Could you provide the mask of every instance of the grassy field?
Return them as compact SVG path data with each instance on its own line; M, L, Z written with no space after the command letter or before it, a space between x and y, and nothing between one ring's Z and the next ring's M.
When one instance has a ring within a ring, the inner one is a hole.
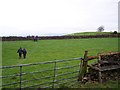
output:
M95 38L93 39L73 39L55 40L39 40L38 42L28 41L13 41L7 42L9 41L2 42L2 64L3 66L14 65L24 64L40 62L50 61L73 58L78 58L83 57L85 49L89 51L89 55L97 55L97 53L107 52L112 51L118 51L118 38L104 38L98 39L100 38ZM23 69L23 72L29 72L34 71L41 70L49 68L53 68L53 65L49 65L47 66L41 66L35 67L37 66L29 67L30 68L27 67ZM28 53L27 54L27 58L25 59L19 59L18 57L17 50L19 47L26 48ZM26 80L30 78L36 78L47 75L49 76L54 72L50 72L50 73L34 75L35 74L31 75L25 76L24 75L23 80ZM19 73L19 68L15 68L17 69L3 70L3 75L7 75ZM19 77L12 77L12 78L4 80L3 79L3 83L7 83L12 82L19 81ZM73 65L78 63L80 62L76 62L74 63L64 63L63 65L65 66ZM30 85L34 83L38 83L40 81L35 81L37 82L30 82L24 85ZM62 73L68 71L66 70L62 70L64 71L60 71L57 73ZM12 87L19 87L19 85L16 85ZM62 66L62 64L60 65L61 66ZM90 63L92 63L91 61ZM76 69L75 67L74 69ZM44 80L43 82L45 82Z
M53 60L60 59L66 59L70 58L83 57L84 51L87 50L89 51L89 55L96 55L98 53L112 51L118 51L118 38L102 38L100 39L75 39L57 40L41 40L37 42L29 41L13 41L7 42L7 41L2 43L2 62L3 66L8 65L14 65L23 63L27 63L40 62ZM21 59L23 60L18 59L17 50L19 47L26 48L28 53L27 56L27 57L25 60Z
M89 35L104 35L109 34L113 34L113 32L84 32L78 33L80 32L76 33L70 34L67 35L76 36Z

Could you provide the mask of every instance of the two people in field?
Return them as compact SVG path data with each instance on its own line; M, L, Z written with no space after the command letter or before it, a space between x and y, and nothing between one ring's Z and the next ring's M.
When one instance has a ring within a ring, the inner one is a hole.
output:
M20 47L17 52L19 55L20 60L22 58L22 54L24 59L26 58L27 50L25 48L23 49Z

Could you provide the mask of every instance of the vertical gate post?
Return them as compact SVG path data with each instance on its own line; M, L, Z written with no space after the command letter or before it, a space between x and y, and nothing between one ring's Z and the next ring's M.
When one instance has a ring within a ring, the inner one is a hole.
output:
M88 51L85 51L84 55L84 59L82 60L80 60L80 72L79 79L77 80L81 81L84 75L86 74L87 70L87 57Z
M22 90L22 65L20 65L20 90Z
M54 63L54 71L53 82L52 88L54 88L55 81L56 77L56 60Z
M84 58L83 67L84 65L84 74L86 74L87 70L87 66L88 58L87 57L88 51L85 51Z

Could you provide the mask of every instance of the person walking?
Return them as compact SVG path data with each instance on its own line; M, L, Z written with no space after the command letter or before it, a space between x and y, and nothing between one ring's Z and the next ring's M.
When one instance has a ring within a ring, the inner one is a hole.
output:
M21 59L22 53L23 52L21 47L20 47L17 52L18 54L19 52L19 59Z
M23 58L25 59L26 58L27 50L25 48L22 50L23 54Z

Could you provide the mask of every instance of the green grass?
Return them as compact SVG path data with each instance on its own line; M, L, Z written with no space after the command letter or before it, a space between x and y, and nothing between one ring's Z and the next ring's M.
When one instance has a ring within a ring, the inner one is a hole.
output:
M99 88L105 88L103 89L107 88L110 89L110 88L115 90L119 90L118 89L120 86L119 82L120 82L120 81L114 81L110 80L111 81L107 81L106 83L101 84L97 82L93 82L91 83L92 82L88 82L85 84L76 84L76 87L85 88L90 88L102 90Z
M113 34L113 32L82 32L80 33L79 31L78 33L68 34L68 35L72 36L76 36L89 35L102 35L109 34Z
M118 38L102 38L100 39L75 39L57 40L41 40L37 42L29 41L13 41L7 42L7 41L2 43L2 62L3 66L8 65L13 65L26 63L41 62L55 60L62 59L66 59L79 57L83 57L85 49L89 51L89 55L97 55L95 54L104 52L113 51L118 51ZM17 50L20 47L26 48L28 52L27 57L24 61L24 59L18 59Z
M104 38L98 39L100 38L96 38L92 39L73 39L55 40L41 40L37 42L29 41L9 41L2 42L2 64L3 66L14 65L24 64L40 62L50 61L73 58L78 58L83 57L84 53L85 50L89 50L88 55L97 55L97 53L107 52L112 51L118 51L118 38ZM30 72L47 69L53 69L54 65L52 64L48 64L44 65L41 65L25 67L23 68L23 72ZM32 74L23 76L23 80L38 78L46 76L53 76L53 72L47 72L49 73L44 73ZM18 57L17 50L19 47L26 48L28 52L27 54L27 58L25 59L19 59ZM19 74L19 68L15 68L13 69L7 69L3 70L3 75ZM75 62L69 62L61 63L57 64L57 67L67 66L74 65L78 65L79 63L79 61ZM12 77L8 79L3 79L3 83L7 83L19 81L19 77ZM57 74L61 74L67 72L72 72L79 69L79 67L69 70L63 69L57 71ZM52 79L51 80L37 81L25 83L23 86L30 85L41 82L51 81ZM69 77L67 76L63 76L65 77L58 77L57 79ZM16 85L12 87L19 87L19 84ZM95 61L90 62L91 63ZM70 76L72 75L68 75Z

